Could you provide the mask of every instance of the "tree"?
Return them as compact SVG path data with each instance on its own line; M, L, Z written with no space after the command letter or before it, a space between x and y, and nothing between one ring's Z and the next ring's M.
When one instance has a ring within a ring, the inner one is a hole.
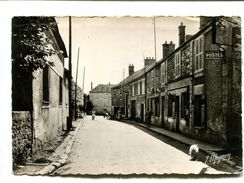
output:
M18 70L29 72L32 72L40 68L44 68L47 64L52 65L54 64L50 61L49 61L48 57L54 54L61 53L63 51L51 49L53 48L50 46L52 43L51 39L48 38L47 35L50 29L53 29L56 24L56 20L52 17L14 17L12 20L12 62L14 67L17 67Z
M86 110L89 114L90 110L91 112L94 107L93 103L89 100L88 99L86 106Z

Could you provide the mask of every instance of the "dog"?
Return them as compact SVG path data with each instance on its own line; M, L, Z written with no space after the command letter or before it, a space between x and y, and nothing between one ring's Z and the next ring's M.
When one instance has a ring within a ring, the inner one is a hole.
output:
M193 144L192 146L191 144L189 151L189 155L191 156L191 160L196 160L198 156L199 152L199 149L198 144Z

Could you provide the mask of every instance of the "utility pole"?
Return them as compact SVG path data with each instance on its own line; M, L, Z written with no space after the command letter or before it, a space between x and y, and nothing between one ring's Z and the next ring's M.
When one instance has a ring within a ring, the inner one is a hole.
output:
M72 48L71 49L72 41L72 29L71 16L69 16L69 117L67 121L67 131L71 131L70 130L72 127L72 98L71 100L72 94L71 95L72 86L72 59L71 58L72 54L72 50L71 52Z
M76 69L76 76L75 91L75 107L74 105L75 109L75 119L76 121L78 116L77 113L77 83L78 73L79 59L79 52L80 48L78 48L77 64Z
M155 17L153 17L154 27L154 44L155 58L156 62L157 60L156 47L156 28L155 21Z

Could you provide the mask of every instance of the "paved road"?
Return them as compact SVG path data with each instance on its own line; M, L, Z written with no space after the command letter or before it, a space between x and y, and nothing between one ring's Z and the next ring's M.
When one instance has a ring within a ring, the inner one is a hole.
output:
M62 175L73 174L71 175L80 174L82 175L87 174L91 175L106 174L168 174L172 173L183 174L190 174L188 173L198 174L203 172L212 174L221 173L214 169L199 161L190 161L190 157L186 154L131 125L111 120L107 120L102 117L97 116L95 120L91 120L91 116L87 116L79 130L69 158L69 163L57 170L54 174Z

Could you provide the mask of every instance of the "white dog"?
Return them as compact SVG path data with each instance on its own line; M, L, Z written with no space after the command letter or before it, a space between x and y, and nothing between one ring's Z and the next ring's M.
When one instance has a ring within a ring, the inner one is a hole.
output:
M191 160L196 160L199 152L199 149L198 144L193 144L192 146L191 144L189 151L189 155L191 156Z

